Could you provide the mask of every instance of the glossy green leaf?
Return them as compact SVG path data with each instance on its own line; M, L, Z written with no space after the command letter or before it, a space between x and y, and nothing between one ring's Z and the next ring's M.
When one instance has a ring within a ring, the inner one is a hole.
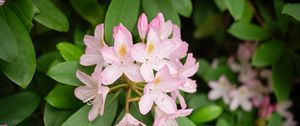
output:
M220 76L225 75L230 82L235 82L236 80L236 75L228 66L222 65L220 65L216 68L209 69L203 77L203 79L207 82L214 80L218 80Z
M205 123L216 119L222 114L223 110L220 106L216 105L207 105L209 106L202 107L197 110L194 110L190 117L191 120L197 124Z
M235 20L239 20L242 16L243 13L245 9L246 0L225 0L225 3L230 13L233 17Z
M73 40L74 40L75 45L83 46L85 45L83 41L84 41L84 36L87 32L88 31L88 27L87 24L81 23L79 24L75 27L75 28Z
M42 24L47 27L55 30L64 32L68 31L69 27L69 23L67 17L49 0L35 0L33 1L35 5L40 11L35 17L34 15L34 20L35 20L41 24Z
M203 94L191 94L187 99L187 103L188 107L193 109L196 110L199 108L210 105L213 105L214 103L208 99L207 95Z
M171 0L173 6L176 11L181 15L186 17L190 17L192 12L192 1L190 0Z
M80 57L83 53L83 50L80 48L70 43L64 42L60 42L62 43L57 44L57 48L60 52L61 56L67 61L79 61Z
M71 110L57 109L48 104L46 104L44 112L44 116L43 119L45 126L61 126L61 124L75 111Z
M48 70L52 62L53 64L53 61L58 60L62 60L61 56L59 52L48 52L48 53L41 55L37 60L37 70L41 72L46 73Z
M268 126L281 126L283 121L279 114L277 113L273 113L269 119L268 120Z
M0 17L0 50L0 59L4 60L8 62L12 62L17 58L18 54L17 39L16 41L15 35L8 24L5 21L4 16Z
M140 6L140 0L112 0L107 11L105 21L105 36L107 41L106 42L111 45L113 42L112 33L113 35L113 28L121 23L130 31L132 31L135 26L138 16L138 14Z
M259 67L263 67L271 65L277 61L282 55L284 51L284 44L275 40L271 40L271 41L266 42L260 45L256 50L252 59L252 65Z
M9 26L16 39L18 48L18 54L19 54L14 62L9 63L0 61L0 68L5 75L11 80L23 88L25 88L28 86L32 79L36 68L36 64L35 53L32 43L30 36L29 38L29 33L27 33L26 29L20 20L15 13L11 10L7 8L2 9L0 12L1 17L5 19L5 21Z
M300 10L300 3L296 3L294 4L285 4L282 11L283 14L287 14L287 15L291 16L297 20L300 21L300 12L299 14Z
M177 119L176 117L177 124L178 122L178 126L195 126L197 125L193 123L189 118L185 117L178 117Z
M66 109L78 108L78 107L82 106L82 102L74 96L74 91L76 87L68 85L57 84L54 89L49 93L45 99L50 105L57 108Z
M202 76L204 76L207 72L210 68L211 70L211 65L210 64L207 60L203 59L199 59L198 62L199 62L199 66L200 66L197 72L197 75Z
M171 6L172 4L171 0L142 0L142 3L143 9L148 17L148 20L152 19L157 16L157 15L160 11L164 16L166 21L167 20L171 20L171 21L179 26L180 26L180 20L179 16L173 6Z
M254 111L246 112L242 110L241 111L240 109L236 111L237 113L236 112L237 116L237 120L236 124L237 122L236 126L253 126L255 123L256 115Z
M215 3L221 11L223 11L227 10L227 6L226 5L225 0L214 0Z
M290 56L289 53L285 53L283 57L276 62L272 67L272 87L274 91L276 97L278 101L283 101L288 99L292 87L293 75L293 65L291 61L292 61Z
M32 1L33 0L12 0L14 1L9 1L8 3L8 7L13 10L14 10L14 11L18 16L26 28L28 32L29 32L32 27L33 27L32 20L35 14L39 13L39 11L34 5Z
M53 79L63 84L73 85L74 86L80 86L81 84L81 82L77 79L76 75L76 71L78 70L87 71L91 71L91 69L89 68L85 68L79 65L78 61L67 61L69 62L65 62L59 63L50 68L47 74L49 76Z
M216 125L217 126L234 126L235 123L234 116L227 114L224 113L220 118L218 118Z
M243 40L250 40L259 41L268 37L268 32L264 29L261 27L257 26L257 25L245 22L235 22L237 23L233 23L228 30L229 33L235 37L240 39Z
M112 125L113 122L117 111L118 106L118 102L117 98L113 98L111 93L110 95L108 95L106 99L105 108L103 116L98 116L94 121L90 122L88 119L88 113L91 109L91 106L87 105L84 106L67 119L62 125L63 126L101 126L108 126Z
M104 6L101 6L98 2L98 0L70 0L71 3L73 7L80 15L81 16L86 20L91 23L91 24L96 25L104 21L105 10Z
M0 105L1 103L0 110L0 124L8 124L9 126L12 125L16 125L21 122L26 118L32 114L38 106L40 101L39 96L33 93L29 92L23 92L8 96L4 98L0 99Z
M240 21L247 22L251 22L252 19L254 14L253 15L253 10L250 4L250 2L246 2L244 11L241 17Z

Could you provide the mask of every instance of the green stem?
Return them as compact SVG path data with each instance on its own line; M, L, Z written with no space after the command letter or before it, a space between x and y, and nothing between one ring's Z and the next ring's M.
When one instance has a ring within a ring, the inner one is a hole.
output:
M115 86L111 88L110 87L110 91L116 90L120 88L128 86L127 84L120 84Z
M129 113L129 108L131 93L132 89L130 88L128 88L126 96L125 112L128 113Z

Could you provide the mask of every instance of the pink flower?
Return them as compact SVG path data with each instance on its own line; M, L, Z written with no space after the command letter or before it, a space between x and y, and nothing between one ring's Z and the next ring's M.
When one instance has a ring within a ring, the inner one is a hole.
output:
M139 121L133 117L130 113L126 113L123 118L116 126L147 126L145 124Z
M174 91L178 89L179 87L183 82L183 81L178 78L174 77L171 76L167 67L164 67L162 70L158 71L156 75L154 80L145 85L144 90L144 94L141 98L139 102L140 113L144 114L148 113L151 109L154 103L163 111L168 114L173 113L177 110L176 104L174 99L173 99L165 93Z
M255 43L245 42L247 43L240 44L237 52L237 56L240 62L248 62L251 58L254 52L256 47Z
M170 54L174 51L174 46L172 41L170 40L160 41L160 40L157 33L152 29L150 29L147 36L147 44L139 43L134 45L131 52L133 59L142 64L140 68L141 74L145 80L147 82L151 81L155 78L154 77L153 69L157 71L161 69L163 66L167 65L170 70L171 73L173 74L177 72L177 69L175 64L167 59Z
M178 124L176 120L177 117L183 117L189 115L192 111L192 109L184 109L178 110L174 113L170 114L168 114L156 107L155 110L155 120L153 126L178 126Z
M107 63L105 62L101 53L101 50L102 48L107 46L105 43L103 36L104 36L104 24L99 24L101 25L97 25L95 31L94 36L86 35L84 37L84 42L87 47L86 46L85 54L82 55L80 59L80 64L85 66L89 66L97 64L97 65L102 66L107 66Z
M293 118L293 114L291 112L290 113L288 109L292 106L292 102L290 101L283 101L285 102L281 102L276 105L276 112L281 116L286 119L291 119Z
M101 77L100 75L101 69L100 67L96 67L95 71L92 75L91 77L82 72L78 70L77 69L76 75L79 80L85 84L85 86L81 86L76 88L75 91L75 96L79 99L86 103L87 102L93 104L92 108L89 113L88 118L91 122L92 121L99 115L103 116L104 110L105 100L107 95L109 91L109 88L105 86L102 86L101 81Z
M171 59L175 61L177 61L186 56L188 49L188 44L185 42L181 40L181 33L179 27L177 25L173 25L173 32L172 39L175 46L175 50L173 52L169 57Z
M101 51L105 61L110 64L110 65L105 68L102 73L103 81L102 79L103 84L107 85L111 84L121 77L123 73L132 81L136 82L140 82L144 80L143 79L140 73L140 67L136 64L133 63L133 60L131 56L131 48L133 44L132 39L132 37L129 31L121 24L119 26L115 27L114 32L114 47L104 47Z
M259 114L261 117L265 117L265 118L270 116L274 110L275 108L275 106L270 104L270 100L269 96L264 96L263 101L259 108Z
M4 5L5 1L6 0L0 0L0 6Z
M233 85L227 80L226 75L225 77L224 75L220 77L218 81L210 81L209 83L209 87L212 89L209 91L208 98L211 100L216 100L220 98L222 98L224 102L224 103L228 104L230 101L230 97L229 95L231 91L235 89L234 85Z
M291 119L288 119L284 121L282 125L283 126L297 126L297 122L295 120Z
M248 62L241 62L241 64L239 64L235 62L233 57L230 57L228 60L228 64L232 71L236 72L240 72L238 78L240 82L245 83L251 82L252 80L256 79L257 75L256 71L252 68L250 63Z
M264 95L270 93L270 92L269 88L264 86L259 80L254 80L250 81L246 83L243 84L248 87L254 95L252 98L253 104L255 107L259 107L263 102L264 98L263 97Z
M251 92L249 88L245 86L241 86L236 90L235 90L230 93L230 98L231 96L232 100L230 104L230 110L234 111L235 110L236 110L240 105L241 107L244 111L251 111L252 107L252 103L250 102L251 98L252 96L253 98L253 92Z
M148 30L148 21L146 16L143 12L142 14L139 18L138 23L138 27L137 25L138 29L139 35L143 42L145 38Z
M169 19L166 23L162 13L160 13L150 22L149 27L149 29L153 29L157 32L160 39L160 40L164 40L168 39L171 34L173 29L172 30L173 26L173 24Z

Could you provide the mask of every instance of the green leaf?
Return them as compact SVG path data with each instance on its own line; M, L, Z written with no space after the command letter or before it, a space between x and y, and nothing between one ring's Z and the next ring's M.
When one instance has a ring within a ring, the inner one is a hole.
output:
M264 29L254 24L252 24L248 22L235 22L237 23L233 23L228 30L229 33L235 37L240 39L243 40L250 40L259 41L268 37L268 32Z
M196 110L202 107L209 105L213 105L214 103L208 99L207 95L203 94L191 94L189 98L187 98L187 103L188 107L193 109Z
M278 101L283 101L288 99L292 87L293 71L293 65L291 61L292 61L290 56L289 53L285 53L284 56L275 63L272 67L272 87L274 91L276 97Z
M268 120L268 126L281 126L283 121L279 114L277 113L273 113L269 119Z
M34 15L34 20L35 20L40 23L49 28L59 31L64 32L68 31L69 27L69 23L67 17L49 0L35 0L33 1L35 5L40 11L35 17Z
M239 109L236 114L237 114L237 125L235 126L252 126L254 125L255 117L256 116L254 111L249 112L245 112L245 111Z
M19 54L14 62L9 63L0 61L0 68L5 75L11 80L23 88L26 88L32 80L36 67L35 51L34 50L31 39L24 26L20 20L14 12L8 8L4 8L4 9L0 11L0 14L2 18L6 19L5 21L9 26L16 39L18 48L18 54Z
M240 20L240 21L247 22L251 22L251 21L253 17L253 12L252 8L250 4L250 2L246 2L244 11Z
M234 82L236 81L236 75L228 66L222 65L220 65L216 68L209 69L203 77L203 79L207 82L214 80L217 80L221 77L219 76L225 75L229 81L233 83Z
M112 0L107 11L105 21L105 36L107 41L106 42L111 45L113 42L112 36L113 32L113 27L117 26L120 22L121 23L130 31L132 31L135 26L138 16L138 14L140 6L140 0Z
M239 20L242 16L243 13L245 9L246 0L225 0L225 3L230 13L233 17L235 20Z
M77 25L76 25L74 33L74 37L73 38L75 45L83 46L85 45L83 41L84 40L84 36L87 32L88 30L88 26L86 24L82 23L81 23Z
M64 42L60 42L62 43L57 44L57 48L60 52L61 56L67 61L79 61L80 57L83 53L83 50L80 48L70 43Z
M71 3L73 7L79 14L81 16L86 20L92 24L95 25L99 24L99 23L103 22L105 13L105 8L98 3L98 0L70 0Z
M200 67L199 68L197 72L197 75L202 76L204 76L207 72L210 68L211 70L211 65L210 64L207 60L203 59L199 59L198 62L199 62L199 66L202 66Z
M153 119L151 115L151 113L145 114L147 115L142 115L140 112L138 104L135 102L131 102L130 107L130 114L138 120L143 122L143 123L147 125L151 125L153 123Z
M81 86L81 82L77 79L76 75L76 71L78 70L85 71L89 71L90 73L91 69L89 68L80 66L78 62L79 61L69 61L65 62L59 63L54 66L50 68L47 74L49 76L53 79L61 83L69 85L77 86Z
M14 1L9 1L8 3L8 7L13 10L14 10L14 11L18 16L26 28L29 33L30 30L33 26L32 22L32 18L33 18L35 14L39 13L39 11L34 5L32 1L33 0L12 0Z
M178 123L178 126L195 126L197 125L193 123L189 118L185 117L180 117L176 118L176 119Z
M284 44L275 40L271 40L271 41L266 42L259 46L256 50L252 59L252 65L259 67L263 67L271 65L277 61L282 55L284 51ZM273 53L270 53L271 52Z
M190 0L171 0L173 6L176 11L181 15L186 17L190 17L192 12L192 1Z
M0 99L0 105L1 103L0 110L0 124L6 124L10 126L11 125L16 125L21 122L26 118L32 114L38 106L40 101L39 96L33 93L29 92L23 92L15 94L14 94L4 98Z
M164 16L166 21L167 20L170 20L177 25L180 26L180 20L179 16L173 6L171 6L172 4L171 0L142 0L142 3L143 9L148 17L148 21L150 19L152 19L157 16L157 15L160 11Z
M206 106L198 109L199 110L193 110L195 111L191 114L190 119L197 124L205 123L210 121L214 120L222 114L223 110L220 106L216 105L208 105L210 106Z
M84 106L76 112L63 123L62 126L108 126L112 125L114 119L117 111L118 106L118 102L117 98L113 98L112 95L113 94L111 94L107 96L105 106L104 112L103 116L98 116L94 121L90 122L88 119L88 113L91 109L91 106L87 105Z
M235 122L234 123L235 119L234 121L234 116L233 116L229 114L225 114L225 113L219 118L218 119L216 125L217 126L234 126Z
M76 87L67 85L65 85L59 84L55 86L55 87L48 95L45 99L48 103L54 107L64 109L68 109L77 108L81 106L82 106L82 102L74 96L74 91Z
M43 119L45 126L61 126L62 123L71 115L72 115L73 111L71 110L69 110L57 109L48 104L46 104L44 112L44 117Z
M215 3L220 10L223 11L227 10L227 6L226 5L225 0L214 0Z
M61 56L60 56L59 52L50 52L46 53L40 56L37 60L37 70L41 72L46 73L48 70L50 66L53 62L53 61L58 60L62 60Z
M17 39L16 41L15 35L10 27L5 21L4 17L0 17L0 50L0 59L4 60L8 62L12 62L17 58L18 54Z
M283 14L287 14L287 15L291 16L297 20L300 21L300 12L299 14L300 10L300 3L296 3L294 4L285 4L282 11Z

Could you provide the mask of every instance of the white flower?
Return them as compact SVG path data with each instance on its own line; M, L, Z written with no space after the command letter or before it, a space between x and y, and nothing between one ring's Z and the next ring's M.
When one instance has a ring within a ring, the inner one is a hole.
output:
M224 103L228 104L230 101L229 93L235 88L227 79L225 76L221 76L218 81L210 81L209 83L209 87L213 89L209 92L208 97L211 100L216 100L220 98L223 98Z
M230 94L230 98L231 96L232 100L230 104L230 110L234 111L235 110L236 110L240 105L242 109L246 111L250 111L252 109L252 105L251 101L250 101L253 96L253 92L251 92L249 88L245 86L242 86L237 89L238 90L232 91Z
M126 113L123 118L116 126L147 126L145 124L139 121L133 117L130 113Z

